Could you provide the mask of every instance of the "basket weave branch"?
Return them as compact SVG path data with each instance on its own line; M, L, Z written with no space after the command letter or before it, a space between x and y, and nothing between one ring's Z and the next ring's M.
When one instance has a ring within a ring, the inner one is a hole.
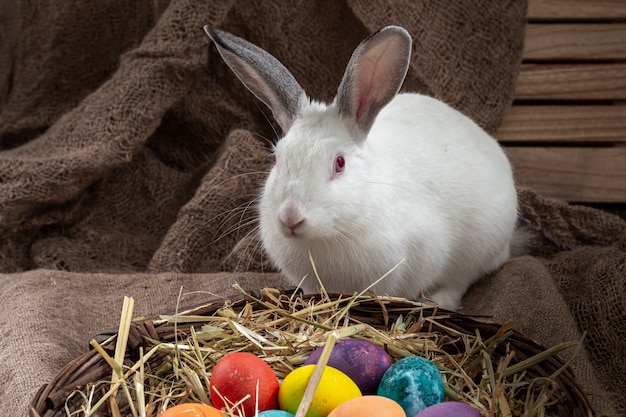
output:
M336 311L304 315L297 328L307 328L312 320L320 322L341 312L340 323L365 323L380 334L389 335L390 340L401 340L403 344L395 352L423 351L426 356L439 355L444 359L467 357L467 350L480 344L485 350L479 354L487 357L498 374L507 366L511 369L523 368L518 375L519 387L514 391L521 397L526 396L536 381L549 381L551 389L545 410L548 416L586 417L595 415L570 370L556 354L546 354L546 349L506 325L496 324L485 318L473 317L425 306L404 299L370 296L351 297L339 295L318 295L296 296L274 290L259 298L248 295L234 299L217 301L190 309L171 318L133 322L128 337L124 366L130 368L140 360L142 353L159 344L166 344L170 347L190 338L197 330L217 316L237 317L244 324L254 318L254 314L267 311L275 324L290 318L289 314L308 309L320 300L331 301ZM81 416L88 398L92 405L110 389L111 367L97 350L91 350L68 363L51 382L41 388L32 400L29 416L67 416L69 412ZM146 361L145 367L163 373L172 363L172 352L162 348ZM95 338L111 357L115 350L117 330L103 332ZM280 378L286 373L285 364L296 366L299 359L287 358L289 354L282 352L280 359L282 369L274 368ZM292 353L314 349L320 343L288 343ZM127 399L122 395L117 396L122 415L132 415ZM478 381L486 375L475 367L464 376ZM447 395L462 395L465 383L447 390ZM411 346L413 334L420 335L420 347ZM106 406L93 415L104 416L112 415ZM224 355L230 347L222 344L215 354ZM513 415L526 415L526 410L508 410ZM246 350L245 344L238 343L232 350ZM145 415L157 415L156 405ZM398 328L408 325L400 336ZM215 356L207 359L209 368ZM389 342L384 342L383 347L391 349ZM282 311L282 305L289 305L288 310ZM248 343L252 350L257 349L253 343Z

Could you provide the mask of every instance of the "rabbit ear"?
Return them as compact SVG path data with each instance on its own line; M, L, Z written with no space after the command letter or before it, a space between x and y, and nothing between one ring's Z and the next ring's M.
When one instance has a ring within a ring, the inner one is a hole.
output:
M388 26L371 35L359 44L349 62L338 90L337 103L339 113L344 119L355 140L364 141L376 117L381 109L392 100L399 90L407 73L411 51L411 37L405 29L397 26Z
M281 127L284 133L288 131L298 112L300 102L305 96L303 89L284 65L268 52L245 40L223 31L218 30L206 25L203 29L214 42L222 58L240 80L253 94L270 108L275 119Z

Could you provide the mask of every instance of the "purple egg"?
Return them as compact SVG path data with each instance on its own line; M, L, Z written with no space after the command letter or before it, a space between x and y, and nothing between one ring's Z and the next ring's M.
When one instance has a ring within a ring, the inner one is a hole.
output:
M443 402L432 406L428 407L415 415L415 417L481 417L480 412L473 407L467 404L459 402Z
M343 372L355 382L363 394L376 394L379 383L386 370L391 366L391 358L381 347L374 343L369 341L358 339L342 339L337 342L332 351L327 365L335 368ZM305 362L305 365L316 364L322 352L323 346L313 352Z

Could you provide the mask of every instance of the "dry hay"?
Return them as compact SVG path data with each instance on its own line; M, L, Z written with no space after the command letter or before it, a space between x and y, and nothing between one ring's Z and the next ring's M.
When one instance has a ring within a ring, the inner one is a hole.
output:
M94 349L67 365L51 383L41 389L31 404L30 416L156 416L169 406L185 402L209 402L208 386L213 366L223 355L238 351L251 352L268 363L280 379L304 362L310 353L328 341L347 336L369 340L383 347L394 360L411 355L423 356L434 362L440 370L445 382L446 397L471 404L485 416L590 416L592 411L569 369L556 355L563 350L580 346L577 341L545 349L512 329L510 323L498 325L485 318L471 317L438 309L404 299L370 294L340 295L291 293L276 289L264 289L259 297L243 292L239 299L219 301L155 320L131 320L132 300L126 300L119 331L105 332L91 343ZM237 416L235 405L227 415Z

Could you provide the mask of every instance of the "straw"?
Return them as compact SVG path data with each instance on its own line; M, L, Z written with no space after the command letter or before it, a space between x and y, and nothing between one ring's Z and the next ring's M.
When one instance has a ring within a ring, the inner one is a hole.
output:
M510 323L499 325L482 318L474 318L434 308L401 298L360 293L351 295L314 294L309 296L281 292L277 289L263 289L260 295L253 295L236 286L242 297L208 304L173 315L163 315L160 320L131 322L132 299L125 300L119 333L106 341L91 343L95 350L84 364L68 366L69 372L90 371L84 376L63 375L59 379L64 385L43 390L50 401L36 401L67 407L69 411L49 414L81 417L95 415L155 416L155 412L185 402L210 403L209 384L213 367L222 357L232 352L243 351L253 353L270 365L279 379L301 365L314 350L323 345L322 353L309 380L295 417L305 417L335 344L341 338L351 337L370 341L382 347L395 360L417 354L431 360L442 372L447 399L468 403L487 416L510 417L525 415L588 416L590 412L587 402L566 364L559 360L557 355L568 349L577 349L583 341L572 341L546 350L513 330ZM237 407L245 398L226 401L225 414L229 417L239 417ZM82 380L92 373L97 378L88 383L72 387L72 380ZM122 368L131 350L137 352L132 366ZM106 368L112 377L108 380L99 376ZM108 355L112 344L116 344L114 357ZM126 395L116 395L120 388Z

